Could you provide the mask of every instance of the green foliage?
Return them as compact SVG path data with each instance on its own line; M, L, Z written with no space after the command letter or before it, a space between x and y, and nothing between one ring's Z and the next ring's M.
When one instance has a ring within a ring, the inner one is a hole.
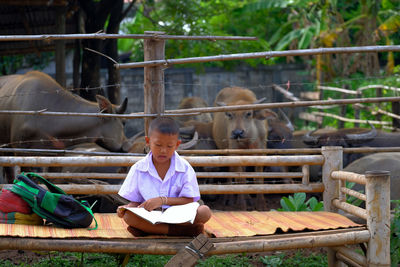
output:
M306 201L306 194L302 192L303 193L296 193L292 196L287 197L283 197L280 201L281 207L283 207L277 210L280 211L319 211L323 210L323 203L322 201L318 202L318 201L315 197L311 197L310 199Z
M196 265L198 267L203 267L214 266L214 267L231 266L240 267L253 266L253 264L251 264L250 259L244 255L226 255L222 256L212 256L204 260L199 260Z
M14 56L0 56L0 75L14 74L18 69L23 68L32 68L36 70L40 70L44 68L54 57L54 52L42 52L39 57L37 54L18 55Z
M260 259L262 263L266 265L271 267L286 266L291 266L314 267L323 267L328 266L327 256L323 254L324 255L318 254L312 254L308 256L303 255L305 254L301 250L296 252L296 254L288 258L285 253L269 256L265 256Z
M395 205L394 211L394 215L393 219L391 223L391 229L390 248L391 262L391 266L399 266L400 262L400 200L392 200L392 201Z
M355 206L360 206L363 201L364 200L361 200L353 196L349 196L346 198L346 202ZM347 182L346 180L346 188L352 189L353 187L356 183L352 182ZM362 190L358 192L363 193L364 193L364 190Z
M384 85L384 86L400 88L400 65L394 67L394 74L384 77L365 77L363 74L357 73L348 78L337 78L330 82L323 85L325 86L343 88L355 91L359 88L371 85ZM328 100L329 99L355 98L355 96L344 96L339 92L325 90L323 93L322 99ZM359 109L360 119L363 120L376 120L376 117L371 110L365 109ZM327 127L338 128L339 122L337 119L326 116L323 119L322 127ZM296 120L295 123L297 129L314 129L319 128L317 124L313 122L308 123L306 127L304 120ZM372 88L361 91L363 92L361 98L365 98L378 97L376 89ZM346 114L342 117L351 118L355 117L356 110L354 105L346 105ZM383 89L381 96L386 97L399 96L399 93L391 90ZM391 112L392 106L392 102L384 102L379 104L380 109ZM364 103L361 105L376 111L379 105L375 103ZM325 111L334 114L341 114L341 107L338 106ZM392 118L381 113L380 118L381 121L391 122ZM344 122L344 128L350 128L355 127L354 122ZM318 109L310 107L307 112L320 111ZM360 128L370 128L369 124L361 124ZM315 88L309 88L310 91L315 91ZM374 127L380 128L379 124Z

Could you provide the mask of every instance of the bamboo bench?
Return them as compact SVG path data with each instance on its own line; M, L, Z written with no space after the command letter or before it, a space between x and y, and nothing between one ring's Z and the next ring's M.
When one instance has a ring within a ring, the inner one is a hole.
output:
M207 238L213 248L206 252L206 256L235 253L250 253L303 248L327 247L329 266L339 266L344 263L354 266L390 266L390 178L388 172L372 172L364 175L341 171L343 149L339 147L323 147L319 155L295 155L275 156L257 155L235 156L184 156L193 167L207 166L211 167L232 166L301 166L301 172L273 173L263 172L259 173L249 172L236 173L218 172L197 172L198 179L209 178L250 178L258 179L281 178L302 180L297 183L287 184L200 184L201 194L264 194L304 192L309 193L322 193L325 211L337 213L347 213L365 220L365 226L355 228L278 234L264 236L219 238ZM181 251L189 251L196 260L201 256L187 246L192 238L145 238L124 240L118 239L97 239L83 238L75 239L0 237L0 249L90 252L137 254L158 254L173 255ZM130 166L143 157L127 156L106 156L80 157L33 157L5 156L0 158L0 166L15 167L82 166ZM61 188L71 194L117 194L120 185L103 185L61 184ZM62 178L81 177L119 179L124 178L124 174L87 174L53 173L46 172L40 175L49 178ZM322 182L310 183L309 178L309 165L322 165ZM345 187L345 181L365 184L366 194L362 194ZM365 209L346 203L346 195L353 196L365 201ZM360 244L364 251L364 256L349 249L348 245Z

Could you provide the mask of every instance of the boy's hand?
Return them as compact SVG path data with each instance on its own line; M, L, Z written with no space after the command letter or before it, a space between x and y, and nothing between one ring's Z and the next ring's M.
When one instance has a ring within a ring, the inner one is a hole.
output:
M153 198L149 199L138 206L139 208L142 207L146 209L147 211L151 211L162 206L162 199L159 197L155 197L157 198Z

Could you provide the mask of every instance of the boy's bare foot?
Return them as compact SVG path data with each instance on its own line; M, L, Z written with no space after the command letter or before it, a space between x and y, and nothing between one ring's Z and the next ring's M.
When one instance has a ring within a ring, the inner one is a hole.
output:
M196 223L198 224L188 225L170 224L169 227L168 231L168 235L173 236L196 236L204 232L204 224L202 223Z

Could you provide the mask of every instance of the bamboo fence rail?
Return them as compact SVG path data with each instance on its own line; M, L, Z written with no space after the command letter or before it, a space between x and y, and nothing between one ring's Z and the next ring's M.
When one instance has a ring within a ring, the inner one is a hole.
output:
M322 106L336 105L334 104L343 105L361 103L370 103L393 102L400 101L400 97L377 97L373 98L365 98L345 99L329 100L307 101L286 102L272 103L224 106L196 108L172 110L166 110L161 114L152 113L144 114L143 112L127 114L92 113L64 112L53 112L44 110L34 111L3 110L0 110L0 114L21 115L51 116L75 116L104 117L109 117L127 119L157 117L158 115L167 116L172 116L176 117L181 116L187 116L200 113L221 112L243 110L257 110L269 108L269 109L276 108L282 108L286 107L288 108L312 106L318 105Z
M339 171L334 171L333 173L332 171L331 177L332 179L343 180L351 182L353 182L364 185L366 184L366 180L365 175L361 174L351 173L353 172Z
M400 51L400 45L389 45L387 46L369 46L347 47L325 48L305 49L282 51L269 51L265 52L243 53L223 55L199 57L195 57L179 59L170 59L152 60L141 62L119 64L115 64L115 67L119 69L144 67L167 66L179 64L198 63L218 61L239 60L255 58L264 58L268 59L274 57L297 56L319 55L324 54L335 54L358 53L385 52L396 51Z
M205 157L195 156L183 156L193 167L202 166L218 167L225 166L286 166L310 164L311 165L320 165L324 162L324 158L320 155L300 155L296 156L209 156ZM36 157L0 156L0 166L38 166L36 167L52 166L56 167L63 166L130 166L144 157L111 156L98 156L88 157L84 160L80 157Z
M202 195L214 194L278 194L302 192L311 193L320 193L324 191L324 185L321 183L311 183L307 185L299 184L199 184L200 192ZM84 195L110 195L118 193L120 185L89 184L58 184L57 186L61 188L65 192L69 194ZM1 184L0 188L11 186L7 184Z
M156 33L146 34L117 34L95 33L91 33L87 34L52 34L30 35L4 35L0 36L0 41L29 41L40 40L47 41L52 40L91 39L152 39L157 39L166 40L170 39L183 40L206 40L210 41L223 40L238 40L255 41L259 39L257 37L237 36L214 36L210 35L206 36L198 36L176 35L169 35Z
M306 154L321 154L321 148L308 148L300 149L296 148L296 149L223 149L199 150L178 150L179 155L208 155L206 156L215 155L273 155ZM136 153L103 152L78 151L74 150L41 149L1 148L0 152L25 153L31 153L35 154L39 153L44 154L79 154L91 156L133 156L142 157L146 154ZM343 153L372 153L395 152L400 152L400 147L351 147L349 148L343 148Z
M340 199L334 199L332 202L332 203L335 207L340 209L365 220L367 220L367 212L366 210L356 206L350 204L339 200Z
M120 240L57 239L17 238L4 237L0 239L0 249L15 249L28 250L51 251L63 251L86 252L109 253L140 254L167 255L175 255L180 249L184 248L191 239L141 239L124 241ZM214 248L206 254L208 255L221 255L223 254L263 252L287 249L326 247L340 246L344 244L348 245L368 242L370 235L369 231L362 227L357 229L330 231L321 231L318 233L307 233L276 235L266 236L237 241L232 241L232 239L214 239Z

